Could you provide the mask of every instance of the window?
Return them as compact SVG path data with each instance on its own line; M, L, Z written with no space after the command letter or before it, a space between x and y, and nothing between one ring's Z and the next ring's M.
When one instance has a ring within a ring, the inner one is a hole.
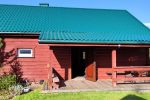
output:
M85 61L86 57L86 52L82 52L83 56L82 54L82 57Z
M33 57L33 55L32 52L33 54L32 49L18 49L18 57Z

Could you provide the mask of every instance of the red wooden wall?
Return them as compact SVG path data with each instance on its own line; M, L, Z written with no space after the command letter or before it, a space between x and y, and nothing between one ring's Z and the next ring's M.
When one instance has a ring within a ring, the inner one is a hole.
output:
M32 48L33 50L34 57L32 58L18 58L18 60L21 66L21 70L23 74L23 77L32 80L36 80L47 79L48 75L48 71L47 64L50 63L50 66L54 67L55 71L61 79L65 80L70 79L71 79L71 47L50 47L46 44L39 44L38 42L38 38L13 38L9 37L4 39L5 45L5 52L8 52L13 49L22 48ZM146 65L147 63L147 49L145 48L117 48L117 66L124 66L135 65L139 66ZM97 70L97 75L98 79L107 79L111 78L111 74L108 72L111 72L112 68L111 67L111 54L112 48L108 47L94 47L94 58L96 62ZM10 69L8 65L4 67L4 70L7 71Z
M49 62L49 46L47 45L43 45L38 43L38 39L36 38L13 38L15 37L11 38L11 37L9 38L4 38L5 48L4 48L6 53L7 52L8 52L13 49L17 50L17 48L32 48L33 50L33 54L35 55L31 58L18 58L18 59L20 66L19 66L21 69L22 75L23 73L23 78L26 78L30 80L37 81L35 80L47 79L48 75L47 77L48 70L47 69L47 65ZM7 66L4 66L5 71L8 71L10 69L9 65L5 65Z
M17 59L19 62L22 74L23 74L23 78L27 78L27 79L35 81L43 79L46 80L48 76L48 70L47 65L49 62L51 66L54 67L55 70L59 77L64 80L71 79L71 47L49 47L48 45L44 44L39 44L38 42L38 38L25 38L17 37L19 38L13 37L8 37L10 38L5 38L3 39L5 44L5 52L8 52L14 49L17 50L17 48L32 48L33 50L34 57L30 58L17 58ZM8 64L2 68L4 68L3 72L4 71L8 72L11 69L9 64ZM52 51L53 49L53 53Z
M147 61L147 56L148 52L146 48L121 48L117 50L117 66L141 66L146 65Z
M54 68L57 73L57 74L59 77L60 78L64 80L72 79L71 78L71 47L51 47L51 50L54 50L53 51L53 52L51 51L50 56L51 56L50 63L51 61L51 66Z
M111 48L101 47L96 47L94 51L95 52L95 56L94 54L97 68L97 72L98 74L97 75L98 79L104 79L111 78L111 76L106 73L111 72L112 68L111 70L111 53L112 49Z

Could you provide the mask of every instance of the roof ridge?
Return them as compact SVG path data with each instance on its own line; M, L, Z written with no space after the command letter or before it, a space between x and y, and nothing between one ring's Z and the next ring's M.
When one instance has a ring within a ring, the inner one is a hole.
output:
M77 9L90 10L102 10L115 11L127 11L124 9L112 9L98 8L89 8L75 7L65 7L61 6L63 7L55 6L43 7L36 5L37 6L31 5L24 5L10 4L0 4L0 6L18 6L31 7L45 8L55 8L68 9Z

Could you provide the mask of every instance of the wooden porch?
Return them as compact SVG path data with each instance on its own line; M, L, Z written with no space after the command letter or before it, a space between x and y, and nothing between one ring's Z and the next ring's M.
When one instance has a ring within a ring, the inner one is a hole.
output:
M116 87L112 87L112 81L111 79L105 80L98 80L95 82L89 81L87 80L83 77L76 77L78 78L73 78L75 79L65 81L65 85L67 86L59 87L61 88L55 90L55 89L50 90L52 91L42 91L45 92L77 92L92 91L138 91L136 92L150 91L150 81L142 81L132 84L133 83L127 84L130 82L123 83L125 82L120 82Z
M94 83L87 80L76 82L71 82L75 80L73 79L72 78L72 70L71 63L70 58L71 60L71 55L70 50L71 52L71 47L69 47L66 49L65 47L59 48L55 47L56 48L50 48L51 54L50 59L50 63L48 67L49 69L48 73L48 77L50 88L51 89L52 89L53 79L52 80L53 73L53 69L62 69L61 67L66 65L70 67L65 67L67 70L65 74L59 74L61 75L69 78L63 79L68 81L65 82L66 86L67 87L62 87L58 90L65 89L69 89L69 88L73 89L77 89L81 87L81 88L90 89L91 84L92 85L91 89L95 89L104 85L104 88L106 84L104 83L107 81L107 83L106 90L108 86L109 87L112 87L107 89L117 89L121 86L122 87L118 89L124 89L127 87L133 89L135 89L135 87L140 87L137 85L142 85L143 88L148 86L150 85L146 83L147 85L145 86L145 82L149 82L150 80L150 75L149 56L149 48L141 48L143 47L134 48L131 50L133 48L115 48L117 47L111 48L97 48L93 50L95 50L94 53L95 56L93 62L90 62L90 64L96 62L96 64L93 64L96 69L95 68L95 73L96 71L99 72L95 75L99 80ZM106 81L105 80L101 80L105 77L103 76L98 76L100 75L104 74L102 73L108 74L110 78L109 82L107 77ZM130 76L127 74L133 74L131 73L135 72L139 75L130 75ZM64 48L66 52L63 52L63 57L62 56L62 52L60 52L60 51L64 51ZM125 84L117 84L121 82ZM126 84L126 82L130 83L131 84ZM119 52L121 51L127 51L125 52ZM117 85L119 85L115 88L113 88ZM59 51L58 54L57 55L57 51ZM63 64L60 62L63 61ZM84 87L84 85L86 86L88 87ZM119 59L124 58L121 60ZM131 54L135 53L134 54L134 55ZM66 56L64 56L65 53ZM128 56L125 55L129 54L128 55ZM106 70L106 71L103 70L107 69ZM79 84L79 85L76 84L80 83ZM135 85L132 84L135 83ZM140 84L138 84L136 83L140 83ZM64 63L65 60L65 65ZM124 65L126 66L121 66ZM101 84L98 83L100 82ZM142 83L144 83L144 84L141 84ZM68 54L69 52L69 56ZM54 61L55 59L55 63ZM121 76L120 74L121 72ZM83 83L83 87L82 85Z

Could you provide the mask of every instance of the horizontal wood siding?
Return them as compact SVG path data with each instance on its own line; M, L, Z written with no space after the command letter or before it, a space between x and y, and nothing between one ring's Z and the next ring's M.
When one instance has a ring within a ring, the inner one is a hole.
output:
M146 65L147 57L146 59L147 55L147 49L145 48L121 48L117 50L117 66L141 66Z
M111 48L103 47L96 47L94 51L95 51L95 58L97 69L97 75L98 79L104 79L111 78L111 74L110 76L108 72L110 71L111 73Z
M71 66L71 48L69 47L51 47L51 51L52 49L51 53L50 57L51 55L51 65L55 70L57 74L59 77L60 78L64 80L67 80L71 78L71 71L70 73L71 69L70 70Z
M23 73L23 78L26 78L33 81L36 80L34 81L41 80L46 80L48 76L47 74L48 72L47 65L49 62L49 46L47 45L43 45L38 43L38 39L36 38L13 38L15 37L11 38L12 37L8 38L4 38L5 52L8 52L12 50L13 49L17 50L19 48L32 48L33 50L33 58L17 58L20 64L22 75ZM10 68L9 65L4 66L4 68L5 71L9 71Z

